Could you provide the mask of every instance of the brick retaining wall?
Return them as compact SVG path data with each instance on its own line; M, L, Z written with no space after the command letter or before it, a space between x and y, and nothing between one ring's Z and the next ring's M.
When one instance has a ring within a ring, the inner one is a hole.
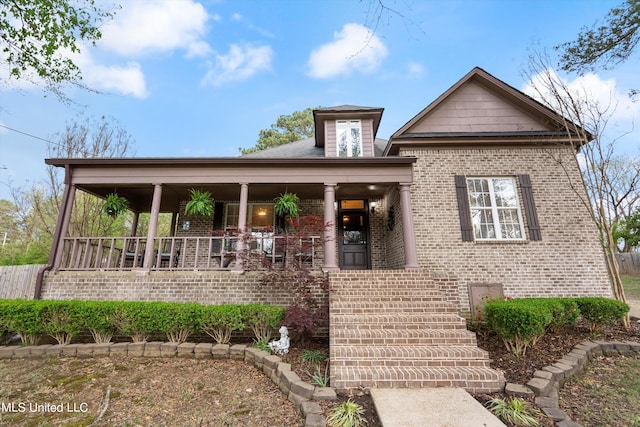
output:
M47 274L42 291L42 299L65 300L75 299L80 300L149 301L184 302L195 302L203 304L248 304L258 303L285 307L294 303L294 295L285 289L271 285L260 283L260 273L255 272L243 273L224 271L190 272L153 272L146 274L132 271L126 272L73 272L65 271ZM328 293L317 287L312 294L324 307L328 305Z

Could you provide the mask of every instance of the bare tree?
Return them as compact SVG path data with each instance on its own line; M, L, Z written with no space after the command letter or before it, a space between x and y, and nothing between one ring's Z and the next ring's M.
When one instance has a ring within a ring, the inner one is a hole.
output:
M550 64L553 63L545 51L537 50L530 54L528 68L524 73L531 85L537 99L560 114L567 140L573 146L577 161L582 169L582 182L576 182L568 172L566 175L572 187L590 213L591 217L597 228L611 282L614 297L619 300L626 301L615 255L616 243L613 237L613 225L618 215L637 200L637 185L640 179L640 170L637 162L628 163L636 166L634 170L622 170L620 159L615 150L617 139L609 140L605 138L605 130L615 111L616 104L612 97L605 106L593 98L586 88L579 89L571 88L556 72ZM564 167L573 160L553 155L556 162ZM585 187L588 198L583 197ZM628 317L625 323L629 324Z
M68 124L63 132L58 135L48 148L48 156L52 158L70 158L127 157L132 155L132 139L128 132L115 122L103 116L98 119L87 119L83 121ZM55 230L56 218L58 217L63 190L63 171L53 166L47 166L47 178L41 185L37 185L27 190L13 189L12 196L24 222L31 225L33 236L45 235L51 238ZM90 236L109 235L115 232L124 232L124 218L113 218L102 214L102 201L91 195L79 192L76 196L69 228L70 234L77 236Z

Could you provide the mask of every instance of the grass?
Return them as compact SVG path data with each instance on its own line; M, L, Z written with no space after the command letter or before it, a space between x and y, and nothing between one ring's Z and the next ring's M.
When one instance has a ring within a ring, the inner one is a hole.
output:
M586 372L569 380L560 394L561 405L571 402L571 391L581 394L582 401L598 401L602 403L596 412L587 405L575 405L574 410L578 416L576 420L583 425L604 426L621 426L640 427L640 416L635 409L640 408L640 358L621 358L607 363L606 359L593 363Z
M621 277L626 297L632 299L636 299L640 300L640 276L623 276Z

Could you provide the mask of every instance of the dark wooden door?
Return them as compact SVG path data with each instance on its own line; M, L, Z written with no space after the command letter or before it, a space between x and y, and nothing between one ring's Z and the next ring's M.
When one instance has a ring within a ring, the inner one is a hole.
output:
M340 209L339 216L339 244L340 268L345 270L362 269L369 269L370 267L368 242L369 234L368 213L366 209L366 203L363 203L363 209Z

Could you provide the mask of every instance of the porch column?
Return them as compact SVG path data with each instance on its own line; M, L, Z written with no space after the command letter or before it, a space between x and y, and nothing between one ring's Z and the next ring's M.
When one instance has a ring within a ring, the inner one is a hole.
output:
M137 234L137 230L140 214L141 213L137 211L133 213L135 214L134 215L131 227L131 229L130 233L131 237L135 237Z
M162 194L162 184L154 184L154 189L151 209L149 223L149 227L146 242L143 269L149 271L153 265L154 257L154 241L156 234Z
M76 193L76 187L73 185L67 185L68 193L63 198L59 214L61 217L60 230L57 234L57 242L55 245L55 255L53 267L56 269L60 266L61 259L64 251L64 238L67 237L70 221Z
M239 239L236 244L236 260L233 269L236 270L241 271L243 268L241 256L243 254L245 247L244 240L244 234L246 230L246 220L248 208L248 183L241 183L238 225L239 233Z
M324 258L324 270L335 270L339 269L336 258L336 223L335 219L336 215L335 210L335 188L337 184L331 183L325 183L324 188L324 219L325 225Z
M420 269L417 260L416 245L411 199L411 183L400 183L400 194L401 214L403 229L404 250L405 258L405 269Z

